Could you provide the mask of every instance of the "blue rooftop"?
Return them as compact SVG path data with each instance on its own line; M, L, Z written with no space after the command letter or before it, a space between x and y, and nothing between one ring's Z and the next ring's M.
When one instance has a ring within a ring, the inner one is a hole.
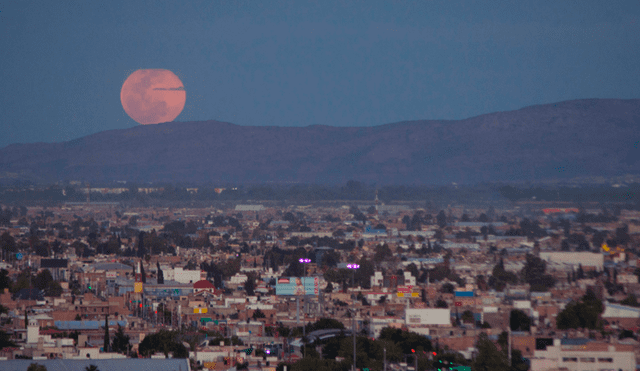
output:
M564 338L566 339L561 339L561 345L584 345L590 342L591 342L591 340L587 338Z
M60 330L95 330L99 329L104 325L104 321L54 321L54 326ZM123 327L127 325L127 321L121 321L109 320L109 326L114 326L119 325Z

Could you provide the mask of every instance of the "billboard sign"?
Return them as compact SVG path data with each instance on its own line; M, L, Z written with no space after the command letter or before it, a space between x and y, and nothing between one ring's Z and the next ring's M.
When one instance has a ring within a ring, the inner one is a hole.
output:
M405 319L407 325L451 325L450 312L450 308L432 308L416 309L410 308L412 309L406 309L405 314L406 318Z
M407 286L398 286L397 289L397 296L400 297L420 297L420 293L418 292L412 292L413 288L412 284Z
M282 277L277 280L276 287L276 295L285 296L319 295L319 277Z

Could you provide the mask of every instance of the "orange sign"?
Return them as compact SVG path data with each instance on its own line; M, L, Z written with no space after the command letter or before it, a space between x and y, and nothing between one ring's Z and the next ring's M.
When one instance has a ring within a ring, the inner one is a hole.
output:
M142 293L143 291L143 283L141 282L135 282L134 285L134 292L137 293Z

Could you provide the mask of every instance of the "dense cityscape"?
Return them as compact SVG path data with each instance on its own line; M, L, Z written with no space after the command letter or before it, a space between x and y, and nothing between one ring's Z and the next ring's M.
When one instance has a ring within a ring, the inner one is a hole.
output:
M368 200L297 203L281 201L230 201L186 206L191 202L143 205L142 198L130 202L105 200L106 189L73 188L87 199L78 201L2 205L0 216L1 271L0 360L11 369L37 369L49 361L82 360L88 368L107 370L112 360L125 360L130 368L202 370L427 370L634 370L640 355L637 336L640 323L639 251L640 213L636 205L624 202L612 203L504 199L470 205L425 201L381 201L377 191L352 182L349 186L374 197ZM161 189L141 188L136 191L150 197ZM197 194L198 188L181 189L182 194ZM219 196L233 190L217 189Z

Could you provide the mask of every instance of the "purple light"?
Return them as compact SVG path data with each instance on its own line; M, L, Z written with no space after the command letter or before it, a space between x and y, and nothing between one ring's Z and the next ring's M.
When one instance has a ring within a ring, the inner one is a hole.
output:
M271 353L269 349L266 349L265 353L268 354L270 354Z
M347 264L347 268L352 269L358 269L360 266L357 264Z
M299 261L301 263L310 263L311 261L310 259L304 258L300 258Z

